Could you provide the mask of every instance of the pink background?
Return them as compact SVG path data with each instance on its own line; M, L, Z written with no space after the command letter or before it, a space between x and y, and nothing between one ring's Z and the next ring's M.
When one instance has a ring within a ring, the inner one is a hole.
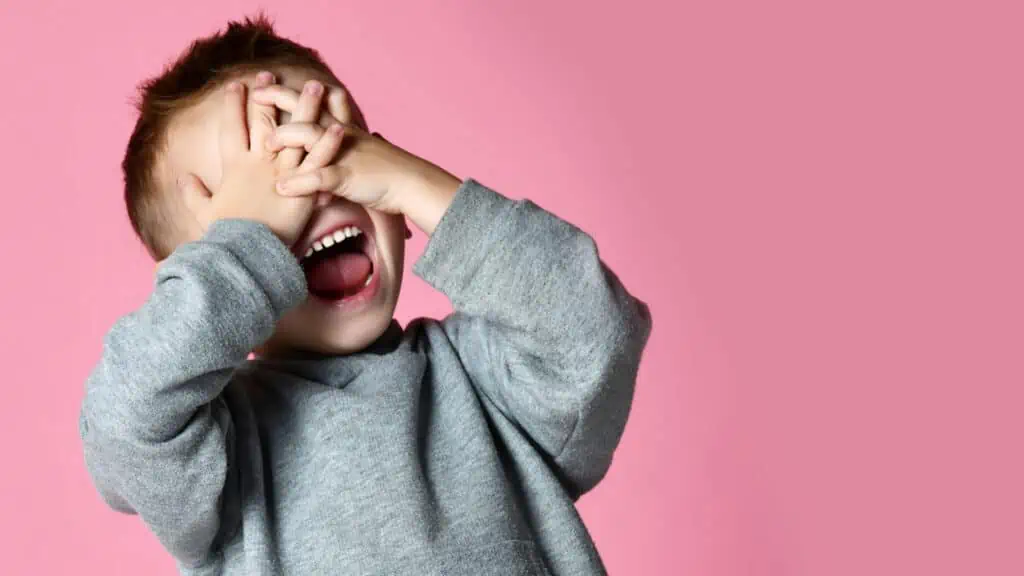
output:
M656 320L630 424L611 474L580 506L612 575L1022 575L1024 531L1024 322L1021 231L1024 161L1021 10L1019 2L805 1L758 2L442 1L427 2L263 2L284 33L320 49L357 96L375 130L463 176L472 175L512 196L528 196L596 235L604 256L633 292L650 303ZM166 2L4 2L0 11L3 296L0 309L4 380L0 410L0 574L173 574L173 564L137 519L106 511L84 473L75 424L83 382L114 319L142 302L151 286L151 265L132 236L122 209L119 161L134 118L127 101L136 82L155 72L190 40L256 8L249 2L175 0ZM399 316L445 313L446 301L413 279L404 294Z

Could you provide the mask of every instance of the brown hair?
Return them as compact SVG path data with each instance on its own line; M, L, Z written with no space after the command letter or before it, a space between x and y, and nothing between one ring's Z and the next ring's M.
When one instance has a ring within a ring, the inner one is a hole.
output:
M129 140L122 164L125 186L124 195L129 218L133 228L153 258L158 260L167 256L174 248L171 238L173 227L166 200L156 179L157 163L166 141L168 126L174 116L199 102L202 98L231 78L253 71L282 66L300 67L318 72L336 81L334 74L316 51L277 35L270 20L261 14L240 21L231 21L225 30L194 41L178 58L159 75L140 84L136 106L140 114Z

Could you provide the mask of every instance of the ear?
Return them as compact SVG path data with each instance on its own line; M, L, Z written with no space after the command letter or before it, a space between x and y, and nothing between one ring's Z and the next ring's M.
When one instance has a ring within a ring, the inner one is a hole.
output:
M209 190L201 180L194 174L189 173L178 176L176 182L177 188L187 209L199 220L203 220L202 216L206 211L212 196Z

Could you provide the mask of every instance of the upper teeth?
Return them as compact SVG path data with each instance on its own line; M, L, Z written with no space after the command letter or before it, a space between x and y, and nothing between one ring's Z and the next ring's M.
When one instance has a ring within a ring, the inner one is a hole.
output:
M332 246L343 241L347 238L355 237L362 234L361 230L353 226L349 226L325 235L314 242L304 255L305 259L317 252Z

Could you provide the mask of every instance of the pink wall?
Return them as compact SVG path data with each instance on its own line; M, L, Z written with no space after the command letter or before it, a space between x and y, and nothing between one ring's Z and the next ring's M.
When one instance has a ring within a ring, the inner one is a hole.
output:
M860 1L836 2L477 1L405 2L259 2L277 17L281 31L319 48L356 93L376 130L462 175L472 175L514 196L527 195L593 233L628 287L651 304L656 321L631 421L610 477L580 506L613 575L1005 575L1024 573L1024 488L1022 208L1024 161L1021 11L1019 2ZM134 118L127 102L136 81L154 72L191 38L255 8L255 1L177 0L173 2L4 2L0 8L0 158L4 200L0 244L3 256L0 344L6 369L0 407L0 574L173 574L173 565L137 520L104 509L83 470L75 423L83 380L99 353L101 336L117 316L140 304L150 287L151 269L122 216L118 163ZM408 283L399 315L442 314L447 304L417 280Z

